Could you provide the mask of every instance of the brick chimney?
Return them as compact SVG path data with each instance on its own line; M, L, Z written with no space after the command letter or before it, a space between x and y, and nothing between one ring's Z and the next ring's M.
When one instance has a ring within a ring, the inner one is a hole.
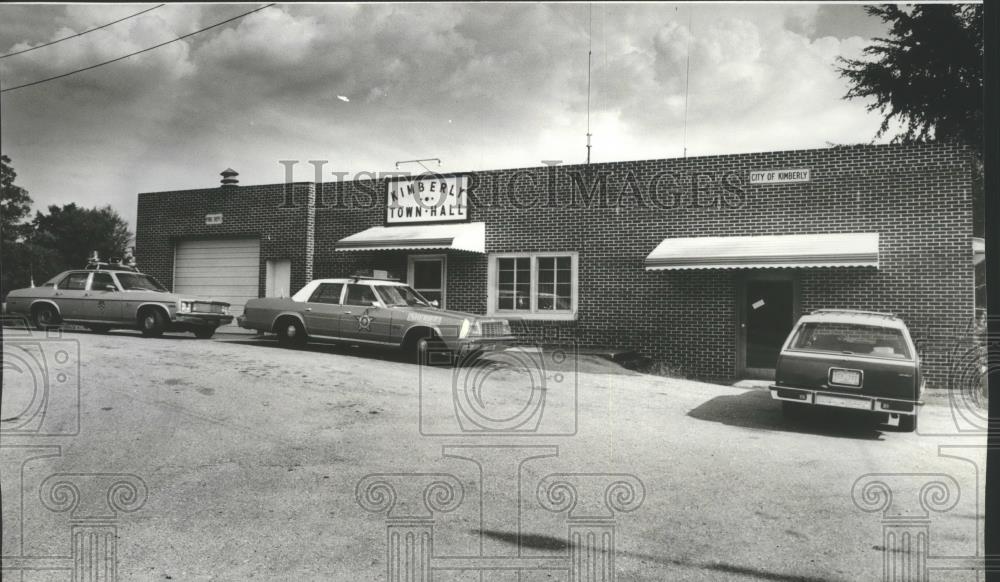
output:
M221 179L222 188L233 188L238 186L239 179L237 179L238 173L234 169L228 168L222 172L221 171L222 181Z

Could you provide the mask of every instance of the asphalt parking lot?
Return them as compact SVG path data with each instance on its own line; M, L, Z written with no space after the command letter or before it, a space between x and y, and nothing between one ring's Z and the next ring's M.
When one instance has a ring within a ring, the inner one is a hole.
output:
M268 339L224 334L206 342L183 334L147 340L124 330L103 335L80 332L6 336L4 366L4 555L30 559L69 555L71 530L97 514L117 529L117 571L121 580L380 580L400 564L387 564L387 550L399 532L430 532L426 544L410 552L429 552L437 580L478 580L483 567L486 580L519 580L569 580L569 560L599 542L567 537L571 531L613 531L613 567L619 580L712 580L830 581L881 580L887 527L918 527L930 532L931 567L953 567L981 551L985 436L962 428L946 395L930 394L917 434L899 433L847 413L816 416L792 425L764 390L642 375L595 358L527 350L498 356L475 367L416 366L393 354L336 345L287 350ZM40 425L23 423L40 405L29 396L42 374L59 395L78 390L80 405L51 403ZM87 501L95 476L128 474L134 495L115 505L110 494ZM80 482L74 507L45 486L53 473ZM39 345L46 363L36 375L14 350ZM969 570L931 570L930 580L977 580ZM879 491L891 490L891 503L881 505Z

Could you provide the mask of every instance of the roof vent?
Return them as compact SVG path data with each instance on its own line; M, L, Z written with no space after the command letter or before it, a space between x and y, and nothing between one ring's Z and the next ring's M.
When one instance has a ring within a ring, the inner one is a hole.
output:
M222 187L234 187L238 186L239 180L235 177L238 176L238 172L228 167L227 169L220 173L223 178L221 181Z

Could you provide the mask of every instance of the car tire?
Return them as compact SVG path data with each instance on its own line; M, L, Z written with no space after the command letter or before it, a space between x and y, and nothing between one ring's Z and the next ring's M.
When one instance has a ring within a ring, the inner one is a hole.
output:
M213 327L203 327L201 328L197 328L193 330L194 335L199 339L210 339L214 334L217 328Z
M301 323L296 318L286 318L276 323L276 333L280 344L286 347L298 347L304 345L307 340L306 332Z
M918 417L915 413L914 415L900 415L900 421L897 429L901 432L913 432L917 429L918 421Z
M34 308L32 312L33 318L33 322L36 328L40 330L45 330L58 327L61 322L61 319L56 309L50 305L42 304Z
M801 420L807 410L807 406L798 402L782 401L782 413L784 418L788 420Z
M102 334L108 333L111 329L110 326L104 325L91 325L86 327L91 331L95 333Z
M166 327L166 321L161 311L157 309L147 309L140 314L139 319L139 327L144 337L158 337L162 335Z
M447 356L448 363L454 363L454 357L443 342L430 330L423 332L419 331L412 334L407 339L407 345L404 346L404 350L412 363L418 364L437 365L445 363L441 358L442 354Z

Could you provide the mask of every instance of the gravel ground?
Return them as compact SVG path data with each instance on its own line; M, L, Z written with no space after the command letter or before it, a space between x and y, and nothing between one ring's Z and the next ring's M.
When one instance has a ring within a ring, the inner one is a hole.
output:
M116 514L119 577L123 580L386 580L387 527L415 527L411 517L433 519L433 555L459 569L436 571L434 580L479 580L476 561L456 557L491 556L495 566L550 556L554 569L522 572L521 580L567 580L567 554L588 546L567 542L567 528L595 524L615 530L614 568L619 580L712 580L832 581L881 580L885 527L908 515L931 531L930 554L955 560L981 552L985 436L960 431L947 395L930 394L917 434L899 433L844 412L788 424L766 390L642 375L593 357L523 351L496 356L492 364L459 368L416 366L391 353L333 345L287 350L266 339L224 334L208 342L180 335L148 340L126 331L102 335L65 331L61 337L6 337L3 419L4 557L65 555L69 554L71 522L83 509L58 512L38 502L45 478L54 473L88 474L130 473L146 485L147 499L136 511ZM50 363L43 373L80 392L79 431L73 430L77 409L53 404L43 422L68 436L35 436L10 432L26 417L33 378L13 353L27 342L38 342L51 360L58 347L69 354L69 361ZM887 511L865 512L855 502L851 489L859 478L888 483L893 495ZM380 489L365 490L371 474L387 474L396 494L388 514L365 511L358 498L378 506ZM538 483L571 481L577 505L559 508L560 488L541 496ZM948 500L923 496L940 511L922 512L920 488L930 480L945 482ZM931 571L930 580L977 580L973 572ZM624 495L606 506L605 487L616 480L627 484ZM424 496L426 484L451 483L454 495ZM515 571L487 572L483 580L519 580ZM426 512L425 501L447 511Z

